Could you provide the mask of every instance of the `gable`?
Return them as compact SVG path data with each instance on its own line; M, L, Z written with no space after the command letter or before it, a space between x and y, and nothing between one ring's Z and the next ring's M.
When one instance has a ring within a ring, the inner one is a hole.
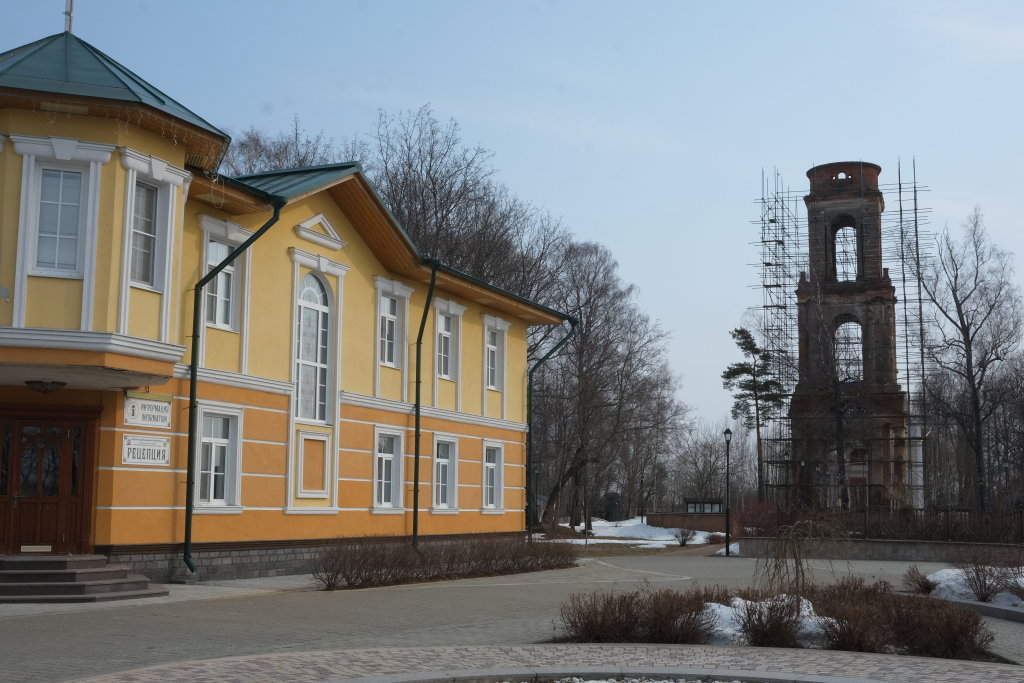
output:
M299 238L336 251L342 249L347 243L335 229L323 213L319 213L296 225L293 230Z

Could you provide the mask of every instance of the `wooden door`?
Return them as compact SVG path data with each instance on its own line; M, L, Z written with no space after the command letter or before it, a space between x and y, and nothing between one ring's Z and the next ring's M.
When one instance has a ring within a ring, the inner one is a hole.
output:
M80 421L59 421L40 419L0 420L0 519L0 532L5 538L0 539L0 548L6 547L6 552L83 552L86 540L86 476L89 461L87 450L88 423Z

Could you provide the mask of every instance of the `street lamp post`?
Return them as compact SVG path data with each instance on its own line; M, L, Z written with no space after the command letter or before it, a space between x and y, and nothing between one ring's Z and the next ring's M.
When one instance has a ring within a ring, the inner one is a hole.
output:
M730 444L732 436L731 430L727 428L723 433L726 445L726 484L725 507L725 541L726 545L725 554L728 558L730 555L730 531L731 527L730 516Z

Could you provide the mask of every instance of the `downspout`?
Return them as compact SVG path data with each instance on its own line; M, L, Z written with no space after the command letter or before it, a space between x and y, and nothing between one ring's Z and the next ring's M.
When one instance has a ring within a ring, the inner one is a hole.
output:
M418 549L419 537L418 528L419 508L421 423L422 341L429 313L436 281L436 276L440 263L433 259L428 259L424 262L431 266L431 276L416 341L415 413L413 496L412 545Z
M538 522L535 497L536 491L536 473L533 460L533 452L532 429L533 377L535 372L568 342L575 332L579 321L574 317L568 315L567 320L570 326L568 333L536 363L528 372L527 400L527 436L526 440L527 488L526 494L527 512L527 531L533 532Z
M203 288L225 268L233 262L278 221L281 209L287 201L283 198L274 196L268 198L273 207L273 215L268 221L244 242L236 248L222 261L197 282L194 288L193 319L191 345L188 439L185 520L183 561L191 573L196 573L197 569L192 557L192 525L194 509L195 462L196 436L198 424L197 383L200 332L202 324L200 320Z

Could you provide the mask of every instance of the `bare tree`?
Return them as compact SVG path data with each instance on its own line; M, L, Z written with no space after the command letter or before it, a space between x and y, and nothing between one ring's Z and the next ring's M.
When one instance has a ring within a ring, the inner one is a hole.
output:
M974 466L974 507L981 512L988 508L988 483L986 476L985 424L1004 400L994 379L997 368L1018 350L1022 336L1020 291L1013 281L1013 269L1009 253L997 247L986 235L981 208L975 208L965 221L957 238L947 227L937 239L937 254L919 273L923 294L931 304L927 348L930 358L945 375L943 384L931 383L927 388L929 401L942 408L948 417L954 421L971 452Z
M299 116L295 115L291 130L273 136L251 126L232 142L221 164L221 172L231 176L247 175L267 170L306 167L346 161L358 161L360 156L348 156L362 148L362 154L367 151L357 138L346 146L339 146L322 131L312 135L301 128Z

